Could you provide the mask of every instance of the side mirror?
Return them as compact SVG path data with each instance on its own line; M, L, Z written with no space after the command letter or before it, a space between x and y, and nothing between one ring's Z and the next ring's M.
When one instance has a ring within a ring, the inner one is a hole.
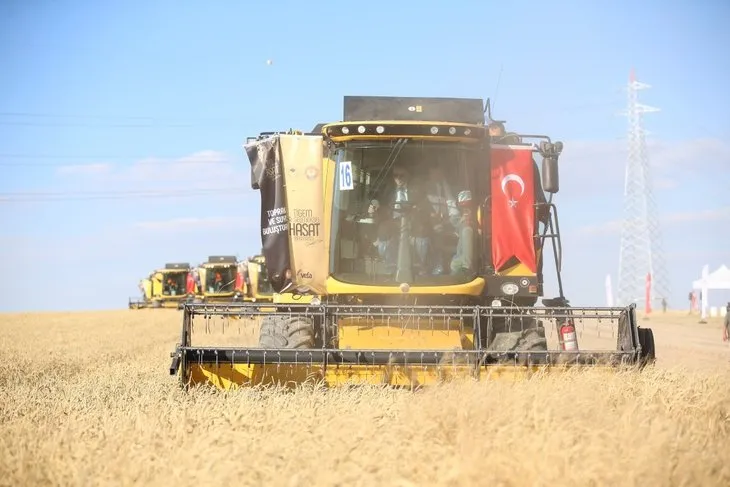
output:
M559 192L559 177L558 160L563 148L562 142L551 143L543 142L540 146L540 152L543 157L542 168L542 181L543 191L554 194Z
M556 158L550 157L544 157L542 163L542 182L543 190L549 193L558 193L559 189L559 177L558 162Z

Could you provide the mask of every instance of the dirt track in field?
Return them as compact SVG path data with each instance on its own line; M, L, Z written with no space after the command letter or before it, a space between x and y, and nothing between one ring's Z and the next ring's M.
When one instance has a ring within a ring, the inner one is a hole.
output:
M289 393L270 391L242 391L226 395L199 391L182 393L168 373L169 355L179 335L181 313L167 310L0 315L0 485L194 485L232 483L239 485L587 485L730 485L730 347L721 341L720 319L702 325L684 313L657 314L640 324L654 329L658 358L657 369L638 375L599 376L588 372L515 383L453 383L415 393L377 388L329 391L305 389Z

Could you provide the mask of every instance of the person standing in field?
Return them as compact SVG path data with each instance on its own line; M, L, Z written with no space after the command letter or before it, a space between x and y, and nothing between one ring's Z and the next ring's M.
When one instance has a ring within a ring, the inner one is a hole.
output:
M728 341L730 338L730 302L728 302L726 308L726 313L724 318L723 335L723 341Z

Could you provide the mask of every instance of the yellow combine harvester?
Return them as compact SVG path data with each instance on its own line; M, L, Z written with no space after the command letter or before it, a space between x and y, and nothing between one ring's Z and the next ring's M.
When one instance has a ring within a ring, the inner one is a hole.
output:
M140 289L142 293L142 298L137 300L129 299L129 309L152 308L170 308L174 307L182 309L182 304L195 293L195 288L191 273L192 269L189 263L167 263L164 268L153 271L148 277L140 281Z
M243 277L243 301L271 303L273 299L274 292L271 284L269 281L265 258L263 255L254 255L241 264L241 269Z
M563 145L544 136L492 133L488 100L438 98L345 97L344 121L320 125L311 133L264 133L244 146L251 165L252 187L260 191L263 252L274 294L273 314L257 303L184 305L181 341L172 354L171 375L179 374L182 386L205 383L224 389L261 383L296 383L315 378L332 385L357 382L415 386L459 376L482 378L528 374L540 368L643 366L655 360L652 330L638 327L634 306L611 308L569 307L562 288L560 231L553 196L558 190L558 160ZM548 241L552 244L559 296L536 303L543 294L543 263Z

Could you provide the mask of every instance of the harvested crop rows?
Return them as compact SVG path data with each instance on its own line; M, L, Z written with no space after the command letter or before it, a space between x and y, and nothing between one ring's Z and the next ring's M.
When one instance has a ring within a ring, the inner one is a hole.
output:
M678 313L651 317L659 359L656 368L641 375L576 373L517 383L455 383L417 392L372 388L326 391L310 388L289 392L247 390L228 394L205 391L182 392L167 373L170 353L178 337L181 313L167 310L3 315L0 327L0 485L204 485L232 482L238 485L496 485L591 485L591 480L603 485L730 485L730 348L720 341L720 320L703 325Z

